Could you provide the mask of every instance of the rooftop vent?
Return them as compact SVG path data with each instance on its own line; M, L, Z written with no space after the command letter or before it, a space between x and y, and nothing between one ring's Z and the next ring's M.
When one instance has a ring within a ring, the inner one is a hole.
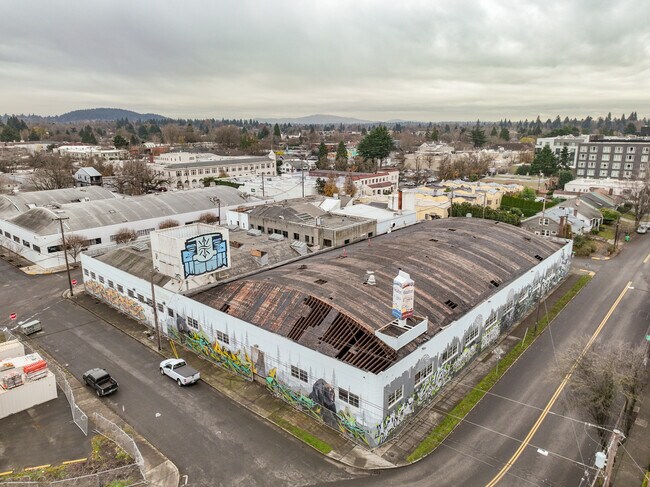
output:
M496 280L491 280L490 283L492 285L495 287L499 287L500 286L500 282Z
M372 286L376 285L376 279L373 271L368 271L370 270L366 271L366 277L365 284Z
M253 236L255 237L260 236L262 235L262 231L257 229L250 229L247 231L247 235Z
M445 303L445 305L449 307L451 309L455 309L457 306L457 304L451 300L447 300Z
M531 237L527 236L526 236L522 238L526 239L524 240L531 241Z
M239 248L243 246L243 243L234 240L230 240L230 246L234 248Z
M327 281L323 279L316 279L318 280L314 281L316 284L323 285L326 283L327 283Z
M301 270L305 270L307 269L307 265L303 264L299 266L298 269Z
M534 258L541 262L544 258L543 257L539 255L535 255L534 257L536 257Z
M269 240L276 241L282 241L284 240L284 236L282 234L274 233L270 235L269 236Z
M448 230L453 232L457 230L453 228L449 228Z
M438 242L439 240L434 238L430 238L432 239L429 239L429 241L434 242Z

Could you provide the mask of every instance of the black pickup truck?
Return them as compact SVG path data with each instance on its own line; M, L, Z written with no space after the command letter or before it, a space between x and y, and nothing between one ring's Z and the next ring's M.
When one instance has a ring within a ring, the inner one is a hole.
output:
M97 396L101 397L116 391L119 385L116 380L112 378L108 372L103 369L95 368L87 371L82 377L86 385L92 387L96 392Z

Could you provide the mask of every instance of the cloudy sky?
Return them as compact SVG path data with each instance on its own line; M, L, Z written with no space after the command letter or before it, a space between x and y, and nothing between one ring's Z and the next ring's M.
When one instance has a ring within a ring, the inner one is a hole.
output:
M637 111L640 117L650 116L650 0L540 0L318 1L176 0L46 1L2 0L0 19L0 113L58 114L80 108L117 107L178 117L282 117L326 113L372 120L404 119L428 121L547 117L619 114Z

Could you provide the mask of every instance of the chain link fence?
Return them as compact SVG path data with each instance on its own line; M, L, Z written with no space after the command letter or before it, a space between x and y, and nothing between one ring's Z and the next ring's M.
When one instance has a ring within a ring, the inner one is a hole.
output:
M121 448L133 458L140 471L140 472L144 479L144 460L133 438L127 434L124 430L117 425L98 413L93 414L94 424L98 432L116 443Z
M129 465L77 477L53 481L39 480L17 480L0 482L1 486L18 487L102 487L112 485L127 485L132 487L146 484L137 465Z
M72 389L63 371L52 362L48 362L48 368L52 371L55 376L57 384L64 393L70 405L74 423L80 428L84 435L88 436L88 417L79 407L76 403Z

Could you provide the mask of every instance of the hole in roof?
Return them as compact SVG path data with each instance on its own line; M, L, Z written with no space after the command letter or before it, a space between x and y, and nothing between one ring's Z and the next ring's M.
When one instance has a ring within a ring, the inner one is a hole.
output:
M327 281L322 279L318 279L315 281L313 281L317 284L322 285L326 283L327 283Z
M494 279L490 281L490 285L491 283L494 287L498 287L500 286L500 282L496 280L495 281Z
M445 305L449 307L451 309L453 309L457 307L457 304L451 300L447 300L445 303Z
M438 239L432 238L430 239L429 240L429 241L436 242L438 242Z
M307 265L303 264L298 267L299 270L303 270L307 269Z
M543 259L544 258L539 255L535 255L534 257L539 261L542 261Z
M454 232L452 231L456 231L457 230L453 228L449 228L448 230Z
M526 239L524 240L531 241L531 237L527 236L526 236L522 238Z

